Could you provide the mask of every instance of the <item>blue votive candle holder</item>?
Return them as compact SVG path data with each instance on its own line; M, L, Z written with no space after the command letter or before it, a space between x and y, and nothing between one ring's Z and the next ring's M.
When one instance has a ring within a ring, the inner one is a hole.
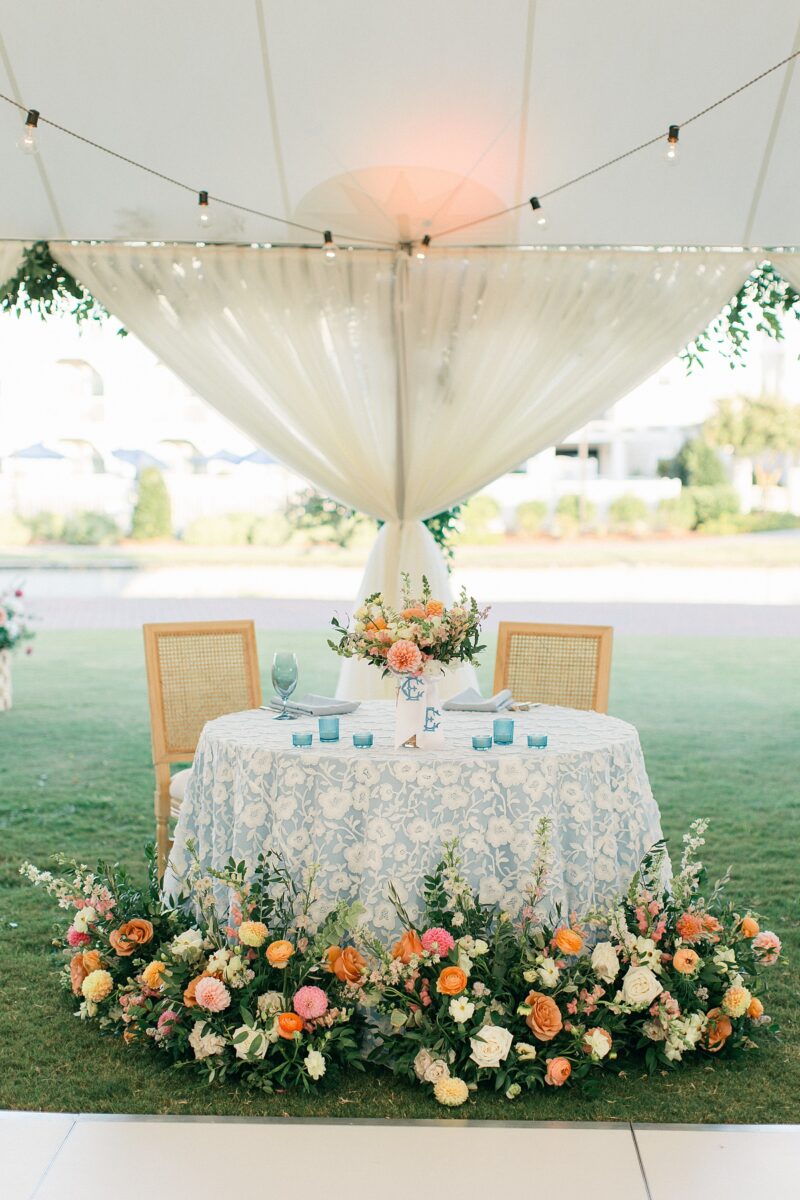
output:
M495 744L500 745L509 745L513 743L514 737L514 727L515 723L513 719L505 718L499 718L494 720L493 725L493 735Z
M492 745L492 735L476 735L472 737L472 745L474 750L485 751L490 749Z
M314 735L310 732L297 732L292 734L292 745L295 747L311 747Z
M530 748L546 748L548 744L548 734L529 734L527 738L527 743Z
M339 718L335 716L319 717L319 736L321 742L334 742L339 740Z
M371 748L373 745L373 735L371 732L353 733L353 744L355 748Z

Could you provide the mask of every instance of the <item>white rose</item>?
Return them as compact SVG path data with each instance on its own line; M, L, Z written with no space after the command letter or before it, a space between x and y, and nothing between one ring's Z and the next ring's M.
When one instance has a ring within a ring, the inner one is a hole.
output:
M89 930L89 925L97 920L97 912L93 906L87 906L77 911L72 923L74 928L81 933L87 933Z
M171 943L171 951L174 957L185 962L193 962L200 958L204 949L202 933L197 929L189 929L176 936Z
M487 942L482 939L476 939L472 951L473 956L482 956L488 953L489 947Z
M496 1068L500 1066L501 1061L507 1057L513 1041L513 1036L511 1032L503 1027L492 1025L485 1025L476 1036L470 1039L472 1051L470 1057L479 1067Z
M663 989L662 985L650 969L642 966L630 967L622 981L622 1000L633 1009L642 1009L650 1005Z
M432 1061L427 1068L424 1074L424 1081L434 1085L441 1080L449 1077L450 1073L448 1065L443 1059L439 1058Z
M326 1061L323 1055L317 1050L310 1050L304 1058L304 1065L309 1076L314 1080L320 1079L326 1073Z
M417 1054L413 1063L414 1072L420 1081L424 1080L426 1071L433 1061L433 1057L428 1049L422 1048Z
M606 1032L601 1029L593 1029L584 1036L584 1044L589 1050L592 1056L601 1059L605 1057L611 1048L611 1040Z
M265 1021L270 1017L282 1011L284 1007L283 997L278 991L269 991L258 996L257 1007L258 1016Z
M457 1023L462 1024L469 1020L473 1015L475 1011L475 1005L464 996L452 998L449 1004L449 1014Z
M242 1025L233 1031L232 1040L237 1058L247 1061L256 1061L265 1057L269 1043L264 1031L248 1025Z
M539 968L538 973L542 986L552 988L558 984L560 974L559 969L554 959L550 958L544 958Z
M619 958L616 951L610 942L601 942L596 945L591 956L591 964L595 975L605 983L612 983L618 975L620 968Z

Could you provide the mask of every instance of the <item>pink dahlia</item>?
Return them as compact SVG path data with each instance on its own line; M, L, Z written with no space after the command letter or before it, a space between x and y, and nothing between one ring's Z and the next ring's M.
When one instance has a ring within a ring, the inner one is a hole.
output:
M71 926L66 935L68 944L72 947L79 947L87 944L92 940L87 933L83 933Z
M418 672L422 668L423 658L418 646L413 641L401 639L396 642L389 648L386 659L388 667L395 672L407 674Z
M324 1015L328 1008L328 999L324 990L316 986L303 986L296 993L293 999L293 1007L295 1012L305 1020L314 1020Z
M445 929L438 927L432 927L423 933L421 939L423 948L431 953L436 953L441 957L445 957L454 947L455 943L451 934Z
M227 987L219 980L213 977L207 977L200 980L195 991L195 998L198 1005L210 1012L220 1012L230 1005L231 998Z
M773 931L762 931L753 938L751 945L756 956L763 965L773 965L779 958L782 947L780 939Z

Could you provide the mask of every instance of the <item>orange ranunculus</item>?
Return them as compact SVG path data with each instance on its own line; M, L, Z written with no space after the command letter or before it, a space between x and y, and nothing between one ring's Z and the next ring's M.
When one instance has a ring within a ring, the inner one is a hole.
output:
M374 633L387 629L387 622L381 617L370 620L365 627L365 632L370 633Z
M583 938L575 931L566 927L562 927L556 933L554 938L555 944L562 953L569 955L578 955L583 947Z
M708 1023L706 1027L704 1039L706 1049L713 1053L721 1050L733 1031L733 1027L729 1018L724 1014L720 1008L714 1008L708 1011Z
M109 933L109 941L118 956L125 957L132 955L137 948L150 942L153 936L153 925L149 920L135 918Z
M764 1014L764 1007L762 1002L756 997L752 997L747 1012L747 1016L754 1020L758 1020Z
M547 1064L545 1083L554 1086L561 1086L565 1084L571 1073L571 1065L568 1059L561 1057L546 1060Z
M74 995L80 995L83 982L86 977L94 967L90 967L86 965L85 960L87 956L86 953L78 952L70 958L69 966L71 986ZM98 954L95 951L89 953Z
M694 950L684 947L678 949L675 953L672 964L675 970L684 975L690 975L695 971L700 961L699 955Z
M160 960L153 960L144 968L141 974L141 979L144 985L154 991L159 990L163 983L162 977L166 970L166 963Z
M707 914L702 919L703 928L706 933L712 935L712 940L718 940L715 935L717 935L721 930L721 925L717 918Z
M678 933L683 940L689 942L694 942L700 939L703 934L703 925L702 920L695 912L687 911L682 914L678 919L676 923L676 928Z
M266 957L271 966L278 969L284 969L295 952L294 947L288 940L282 939L270 943L266 949Z
M302 1031L304 1022L302 1018L293 1012L284 1012L277 1015L278 1027L278 1032L281 1037L285 1039L293 1039L295 1034Z
M756 936L760 931L760 925L756 919L748 915L743 918L740 927L742 935L746 938L750 939Z
M427 602L426 609L426 614L429 616L441 616L444 612L444 605L442 601L432 599Z
M212 977L220 979L222 978L221 974L204 971L190 980L183 992L183 1002L186 1007L195 1007L197 1003L195 995L197 986L202 979Z
M415 618L424 619L426 616L426 609L419 603L403 609L401 614L404 619L410 619Z
M406 965L408 965L412 957L421 955L424 949L420 938L416 931L412 930L407 930L393 947L392 952L392 957L396 959L398 958Z
M366 965L366 961L360 953L353 947L347 947L331 946L327 951L328 969L342 982L360 986Z
M542 993L531 991L524 1002L531 1009L526 1018L526 1023L536 1038L542 1041L550 1041L559 1033L563 1026L563 1020L558 1006L553 998Z
M440 994L451 996L457 996L466 989L468 980L465 972L459 966L448 966L441 971L438 977L436 987Z

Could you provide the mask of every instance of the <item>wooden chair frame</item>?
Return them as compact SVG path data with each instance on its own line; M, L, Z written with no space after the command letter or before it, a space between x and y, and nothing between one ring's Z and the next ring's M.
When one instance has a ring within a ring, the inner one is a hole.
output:
M545 624L518 622L499 622L494 688L495 693L508 686L508 678L512 637L516 635L535 637L585 638L595 640L598 644L595 681L591 709L601 713L607 713L613 640L613 627L607 626ZM523 700L529 697L518 697Z
M246 708L259 708L262 700L254 622L246 620L147 624L143 626L145 657L151 725L153 763L156 779L154 802L156 825L156 842L159 874L163 874L172 843L169 834L169 824L172 813L172 801L170 795L171 765L192 762L198 737L181 739L171 745L168 733L167 711L169 700L162 673L160 643L162 638L235 636L241 638L244 653ZM224 706L205 719L212 719L233 710Z

